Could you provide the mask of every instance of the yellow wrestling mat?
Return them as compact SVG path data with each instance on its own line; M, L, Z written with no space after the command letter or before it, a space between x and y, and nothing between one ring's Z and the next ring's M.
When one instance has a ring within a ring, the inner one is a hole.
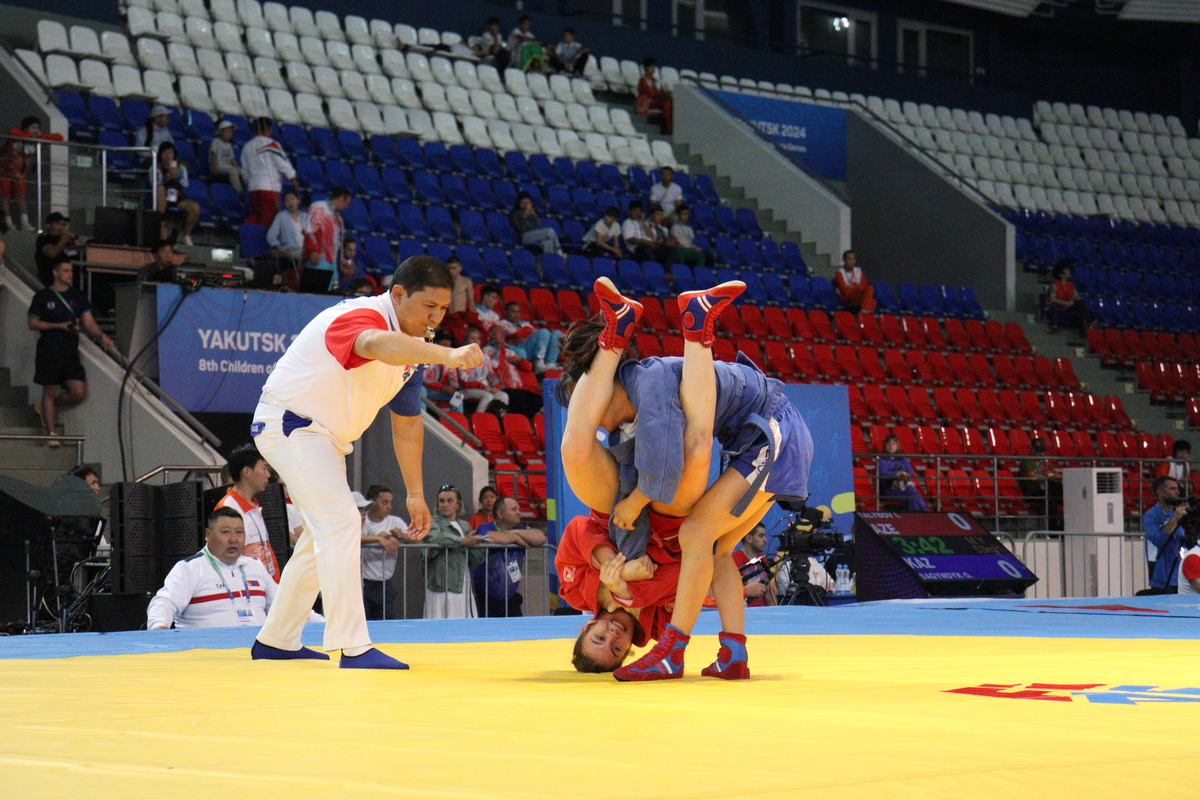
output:
M0 661L0 797L134 800L138 798L596 798L801 798L1004 798L1196 798L1200 751L1195 735L1200 689L1180 690L1200 683L1200 640L794 635L751 638L752 681L729 683L698 676L717 648L715 636L696 636L689 647L689 678L652 684L620 684L608 676L580 675L569 668L570 640L383 645L379 648L414 665L410 672L341 671L334 662L251 662L246 648Z

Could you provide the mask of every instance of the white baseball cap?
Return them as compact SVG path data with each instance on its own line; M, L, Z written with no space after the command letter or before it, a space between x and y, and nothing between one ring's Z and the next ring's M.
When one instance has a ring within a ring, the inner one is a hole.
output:
M216 129L218 132L227 128L235 128L235 124L228 120L223 120L217 125Z
M356 506L360 509L366 508L372 504L372 501L368 500L358 491L354 491L352 494L352 498L354 499Z

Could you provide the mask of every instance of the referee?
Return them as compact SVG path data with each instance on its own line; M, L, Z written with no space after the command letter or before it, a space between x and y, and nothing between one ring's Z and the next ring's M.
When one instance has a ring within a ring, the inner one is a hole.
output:
M73 286L73 264L67 260L54 265L52 284L34 294L28 313L28 326L41 334L37 343L34 382L43 387L42 401L36 408L48 435L55 435L57 411L75 407L85 399L87 394L86 376L79 355L79 331L81 327L93 340L112 348L113 341L101 331L95 320L87 297ZM46 441L47 447L59 447L61 443L56 438Z

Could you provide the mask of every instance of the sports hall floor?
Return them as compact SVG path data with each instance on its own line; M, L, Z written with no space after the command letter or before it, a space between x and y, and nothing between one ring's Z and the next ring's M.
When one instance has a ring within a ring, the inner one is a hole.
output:
M1200 600L1179 596L1049 601L907 601L828 608L750 609L752 681L731 684L698 676L716 651L717 618L706 611L689 650L687 679L653 684L619 684L609 676L577 675L568 661L582 617L371 623L376 642L414 667L403 673L339 671L334 662L252 662L247 655L254 631L237 629L0 638L0 798L256 798L806 798L1199 798ZM306 643L320 643L320 626L308 626Z

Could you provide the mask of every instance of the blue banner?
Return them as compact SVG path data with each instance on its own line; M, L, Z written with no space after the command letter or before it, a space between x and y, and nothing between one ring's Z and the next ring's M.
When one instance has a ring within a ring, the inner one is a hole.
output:
M156 294L160 327L174 314L158 341L159 384L189 412L253 413L263 385L286 348L314 316L343 299L337 297L207 288L185 296L180 286L160 285Z
M777 144L794 160L801 163L821 177L831 180L845 181L847 176L846 113L844 109L791 100L777 99L723 91L711 91L717 99L746 118L763 137Z

